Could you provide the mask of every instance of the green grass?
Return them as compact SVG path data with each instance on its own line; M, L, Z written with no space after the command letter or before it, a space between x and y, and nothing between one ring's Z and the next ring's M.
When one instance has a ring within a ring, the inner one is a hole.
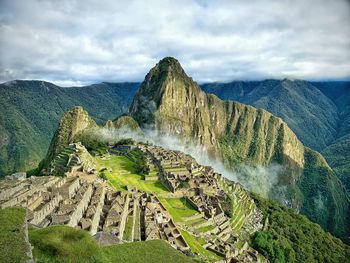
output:
M192 235L186 231L181 229L180 230L180 231L182 235L185 239L187 243L190 247L193 252L198 254L201 258L205 257L208 261L213 262L223 259L211 251L205 249L202 245L205 244L205 240L201 238L197 238Z
M202 227L201 227L195 230L198 232L203 233L213 230L215 227L214 225L210 225Z
M25 216L25 210L22 208L8 208L4 209L0 209L0 262L26 262L28 258L26 252L29 248L26 243L24 238L25 236L24 226Z
M171 263L183 262L187 263L194 262L193 258L189 257L174 249L164 241L159 240L155 240L143 242L137 242L104 247L100 247L95 240L91 237L87 231L79 230L65 226L53 226L42 229L30 229L30 240L34 247L34 255L36 262L58 262L63 263L98 262L115 263L113 262L134 263L149 262L160 263L164 262Z
M204 223L205 221L206 220L202 217L198 218L186 221L186 224L192 226L198 225Z
M124 232L123 239L128 241L132 241L132 234L133 222L133 218L132 216L128 216L127 218L127 222L126 223Z
M117 190L125 190L125 186L132 187L148 192L157 194L161 194L168 193L167 189L158 181L147 181L143 180L143 176L137 174L136 170L135 163L125 156L111 155L108 160L104 160L97 156L95 159L99 170L103 167L107 167L112 169L112 172L104 171L104 174L112 186Z
M153 240L149 241L129 243L125 244L112 246L103 248L104 253L110 262L137 263L151 262L154 263L158 262L161 263L186 263L195 262L193 258L189 257L174 249L168 244L164 241L160 240Z
M187 217L190 217L194 215L198 214L198 211L189 203L184 199L186 198L162 198L160 197L159 199L167 210L171 215L173 217L174 221L178 223L185 222Z
M104 256L99 246L87 231L79 230L65 226L51 226L43 229L31 229L29 232L30 243L34 246L33 255L37 262L104 262Z

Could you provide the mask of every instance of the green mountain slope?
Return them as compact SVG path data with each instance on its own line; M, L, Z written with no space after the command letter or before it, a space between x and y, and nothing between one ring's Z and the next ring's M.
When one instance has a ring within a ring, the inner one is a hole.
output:
M109 119L112 119L126 111L139 85L138 83L104 83L83 87L79 87L63 88L44 81L13 81L0 84L0 176L6 175L15 171L32 169L37 166L40 160L44 157L59 120L62 117L63 113L74 106L82 106L90 112L92 117L99 123L103 123Z
M203 89L207 92L215 94L222 99L230 99L237 100L243 103L251 105L255 107L264 109L283 119L303 143L313 149L317 150L321 150L335 138L337 130L338 121L337 108L334 102L309 82L298 80L293 81L286 79L284 80L267 80L259 82L235 82L228 84L202 85Z
M291 128L305 145L317 150L321 151L336 174L350 192L350 166L348 160L350 156L349 135L350 137L350 82L310 82L298 80L293 81L289 80L266 80L248 82L236 81L228 83L219 83L203 84L201 87L207 92L212 93L218 96L222 99L232 99L267 110L277 116L281 117Z
M345 262L349 255L349 247L325 231L318 225L312 222L304 216L298 214L293 210L280 205L275 202L262 198L258 195L244 191L247 194L237 195L238 203L243 204L252 197L259 209L263 212L265 225L264 229L249 238L252 246L268 258L272 262ZM185 262L187 258L180 254L165 248L165 244L158 241L133 243L100 248L91 239L85 231L72 229L68 227L61 226L34 230L30 230L30 240L34 246L34 258L45 260L62 260L63 256L74 261L81 259L87 261L92 257L104 261L143 262L142 254L151 249L158 252L150 255L154 262L165 262L158 256L166 253L170 260ZM321 155L305 147L305 167L299 183L299 187L309 187L303 192L311 196L305 196L308 200L304 205L305 212L312 208L316 203L309 202L316 193L314 192L316 183L322 185L316 189L323 195L326 195L326 199L322 199L317 205L323 205L324 219L330 220L329 212L335 213L335 210L324 208L328 206L334 207L332 198L341 198L342 192L332 179L327 181L327 177L320 177L318 173L328 173ZM85 110L76 107L65 114L60 123L60 127L52 141L58 142L57 138L61 138L60 143L52 143L58 147L74 141L75 135L89 130L94 125ZM127 180L129 186L144 190L145 182L141 177L135 180L136 174L123 173L116 177L108 172L107 178L113 186L123 184ZM121 168L126 170L126 165L111 158L102 162L101 167L113 167L112 171L119 174ZM173 210L184 212L182 207L179 211L178 204L169 202L166 206L171 214ZM148 184L147 189L155 194L162 194L167 189L151 188ZM133 249L144 252L135 253L135 257L130 258L130 254ZM128 160L126 156L117 156L117 158L124 158ZM316 221L323 218L311 218ZM51 151L57 151L53 147ZM318 165L318 170L314 169ZM91 249L86 252L86 248Z
M268 218L268 226L262 231L257 232L252 239L252 246L273 262L347 262L350 256L350 247L345 245L338 239L325 232L320 226L311 222L304 216L297 214L292 210L284 207L275 202L261 198L257 195L253 194L254 200L258 208L262 210L265 218Z
M31 229L29 232L30 243L34 246L33 254L37 262L113 262L144 262L146 254L148 262L195 262L189 257L174 249L164 241L159 240L155 240L102 247L98 245L96 241L91 237L87 231L75 229L67 226L53 226L42 229Z
M348 222L349 200L342 186L322 156L304 147L296 136L282 120L263 110L232 101L223 101L213 95L204 93L193 80L185 74L178 61L172 58L165 58L158 63L147 75L134 99L129 112L141 126L145 128L153 127L162 133L181 137L186 142L191 141L204 146L212 157L223 161L227 167L234 169L238 164L245 163L265 166L272 163L278 163L287 168L278 174L277 186L285 188L283 201L304 213L312 219L339 236L348 235ZM277 187L271 190L270 197L279 199L274 191ZM320 206L314 205L321 202L326 205ZM310 195L311 191L320 195Z

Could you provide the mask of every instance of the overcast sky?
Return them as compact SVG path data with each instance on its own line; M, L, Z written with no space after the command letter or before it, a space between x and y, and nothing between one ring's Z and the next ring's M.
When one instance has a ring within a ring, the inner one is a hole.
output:
M160 0L134 1L128 0L92 1L0 0L0 82L16 79L40 79L50 81L63 86L80 85L105 81L142 81L146 73L163 57L172 56L178 59L188 74L198 82L262 79L269 78L293 78L313 80L340 79L350 79L350 6L347 0L253 1L204 1Z

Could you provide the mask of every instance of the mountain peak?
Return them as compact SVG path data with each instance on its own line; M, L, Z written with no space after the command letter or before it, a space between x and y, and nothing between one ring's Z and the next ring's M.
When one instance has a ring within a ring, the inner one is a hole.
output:
M166 57L162 59L161 59L150 71L146 77L147 81L154 77L157 77L157 75L167 75L171 74L175 76L178 75L184 75L188 77L182 67L179 61L176 59L172 57Z
M46 168L56 155L58 154L73 141L73 138L80 132L85 129L89 127L96 127L97 125L93 119L89 116L88 112L84 110L82 106L75 106L70 110L66 112L60 121L59 126L54 135L52 139L46 156L41 165L41 169Z
M164 101L164 97L174 96L183 97L181 91L182 89L193 90L201 90L192 79L186 74L178 60L171 57L166 57L161 60L149 71L141 85L139 90L135 96L132 104L130 107L130 115L135 118L136 122L146 125L154 123L154 114L158 106Z

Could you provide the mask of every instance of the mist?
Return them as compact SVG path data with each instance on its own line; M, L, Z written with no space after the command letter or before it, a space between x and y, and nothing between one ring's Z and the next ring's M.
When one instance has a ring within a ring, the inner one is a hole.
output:
M178 137L167 134L162 134L156 130L152 129L146 129L135 131L125 127L119 129L109 128L101 128L93 131L93 136L104 142L116 142L121 139L125 139L130 138L137 142L148 143L168 149L181 151L193 157L199 164L213 167L215 171L221 174L226 178L230 180L241 184L246 189L250 191L255 192L266 198L271 197L272 192L276 200L285 201L284 189L280 186L278 186L278 176L284 169L284 167L278 164L271 164L266 167L258 165L256 166L252 166L245 164L241 164L231 170L225 167L222 161L210 158L205 147L200 145L189 142L185 143L178 138Z

